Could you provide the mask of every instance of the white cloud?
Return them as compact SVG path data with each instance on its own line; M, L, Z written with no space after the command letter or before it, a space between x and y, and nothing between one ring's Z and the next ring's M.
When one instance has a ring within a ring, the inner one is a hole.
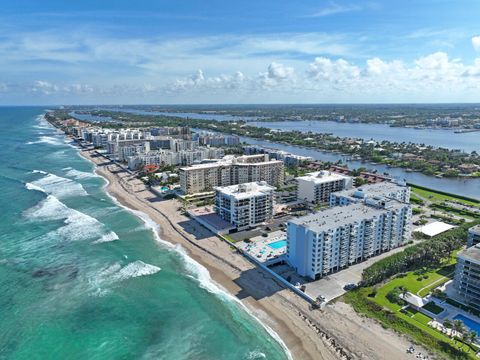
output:
M314 62L310 64L307 73L312 79L319 80L323 80L335 82L340 82L352 80L356 78L360 75L360 69L356 66L343 59L333 60L323 57L317 57Z
M360 5L356 4L345 5L339 4L335 2L330 2L330 4L326 7L310 15L310 17L321 17L333 15L337 14L350 12L357 11L361 10L362 8Z
M31 91L35 93L39 93L47 95L57 92L58 92L59 88L58 86L47 81L40 80L36 81L35 81L34 85L31 87Z
M46 95L50 95L56 93L62 93L66 94L68 93L75 94L79 94L92 93L95 91L93 87L89 85L85 84L77 84L79 83L59 85L48 81L42 80L36 80L29 90L34 93Z
M472 37L471 42L472 40L472 45L475 50L480 52L480 36L476 36Z

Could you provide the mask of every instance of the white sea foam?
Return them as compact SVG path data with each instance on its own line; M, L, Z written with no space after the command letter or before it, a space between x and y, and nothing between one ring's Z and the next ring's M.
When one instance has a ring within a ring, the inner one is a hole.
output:
M122 268L115 274L111 277L115 281L122 281L127 279L139 277L144 276L152 275L160 271L162 269L154 265L148 264L142 261L138 260L128 264Z
M119 238L117 234L106 229L105 225L94 218L75 209L71 209L54 196L48 194L47 198L28 210L24 211L24 216L31 221L45 221L64 220L64 225L46 235L51 236L59 237L65 240L71 241L75 241L98 238L100 236L99 240L108 241L112 241Z
M28 181L25 185L28 190L35 190L40 192L44 192L45 193L44 189L43 189L38 186L31 183L28 183Z
M118 235L114 232L113 231L104 235L99 239L93 242L93 244L97 244L102 243L115 241L119 239Z
M54 136L47 136L43 135L38 138L38 140L34 141L30 141L25 144L31 145L34 144L39 144L43 143L56 146L64 145L65 143L61 138Z
M75 169L70 168L67 172L66 170L66 176L71 177L72 177L78 180L92 178L97 178L100 176L98 175L93 173L80 171Z
M45 114L41 114L36 117L37 124L33 126L34 128L41 129L52 129L53 127L45 118Z
M122 267L118 262L107 266L91 276L88 280L88 282L93 289L93 295L102 296L109 292L109 286L114 285L114 284L129 279L144 276L152 275L162 270L157 266L145 263L143 261L137 260Z
M82 185L72 180L39 170L34 170L33 173L40 173L46 176L34 181L30 182L27 188L30 190L38 190L53 195L58 198L61 198L75 196L84 196L88 195Z
M247 359L252 360L261 359L265 359L266 357L266 355L262 352L255 350L248 353Z

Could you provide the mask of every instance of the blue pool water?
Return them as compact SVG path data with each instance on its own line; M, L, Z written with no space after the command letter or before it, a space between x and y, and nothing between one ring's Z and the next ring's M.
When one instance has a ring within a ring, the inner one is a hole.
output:
M287 241L285 240L278 240L280 241L273 242L268 244L269 247L273 249L279 249L285 247L287 245Z
M480 324L477 322L471 319L460 314L458 314L452 319L455 320L461 320L465 326L469 328L472 331L476 332L478 336L479 334L480 336Z

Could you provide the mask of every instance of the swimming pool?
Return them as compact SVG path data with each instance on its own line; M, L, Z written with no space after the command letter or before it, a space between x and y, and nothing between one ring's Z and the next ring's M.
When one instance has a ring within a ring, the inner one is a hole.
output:
M287 243L288 242L284 239L285 240L281 240L273 242L268 244L269 247L276 250L281 248L286 247Z
M477 335L480 335L480 324L477 322L471 319L460 314L458 314L452 319L455 320L461 320L466 327L467 327L472 331L476 332Z

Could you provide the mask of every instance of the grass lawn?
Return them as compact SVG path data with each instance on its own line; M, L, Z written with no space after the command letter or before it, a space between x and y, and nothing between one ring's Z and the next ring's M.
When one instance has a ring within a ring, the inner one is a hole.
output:
M398 311L401 307L400 305L391 303L386 297L387 294L396 287L402 286L415 295L424 296L431 290L436 287L449 280L454 270L455 257L452 257L452 259L442 267L434 270L426 271L420 275L417 275L413 272L409 272L404 276L395 278L377 290L377 295L374 300L381 305L386 307L393 311Z
M402 305L388 301L386 295L396 287L405 287L410 293L425 295L432 289L449 280L453 273L455 262L455 254L452 254L451 259L440 267L435 269L425 270L421 273L409 272L402 276L393 279L378 288L375 297L368 296L372 293L373 287L361 288L346 294L343 298L354 307L356 311L367 315L378 320L385 326L409 335L415 340L435 351L439 351L449 355L449 357L462 359L474 358L473 352L468 353L468 345L456 342L427 324L433 319L410 307L401 312ZM426 304L428 310L435 314L439 313L444 309L433 303Z
M411 189L413 194L417 194L422 197L427 199L433 202L438 203L445 201L457 201L467 205L472 205L480 208L480 204L478 203L451 196L440 194L436 192L422 189L412 186Z
M391 305L388 300L378 294L373 298L367 296L373 291L371 287L362 288L346 293L343 298L348 303L350 303L357 312L380 321L384 327L392 329L400 333L409 335L415 341L425 346L433 351L441 353L449 358L462 359L476 359L474 352L468 352L469 346L460 342L456 342L444 334L428 326L428 323L431 319L427 316L410 308L405 315L399 311L390 311L390 305L387 309L379 303L388 303Z

